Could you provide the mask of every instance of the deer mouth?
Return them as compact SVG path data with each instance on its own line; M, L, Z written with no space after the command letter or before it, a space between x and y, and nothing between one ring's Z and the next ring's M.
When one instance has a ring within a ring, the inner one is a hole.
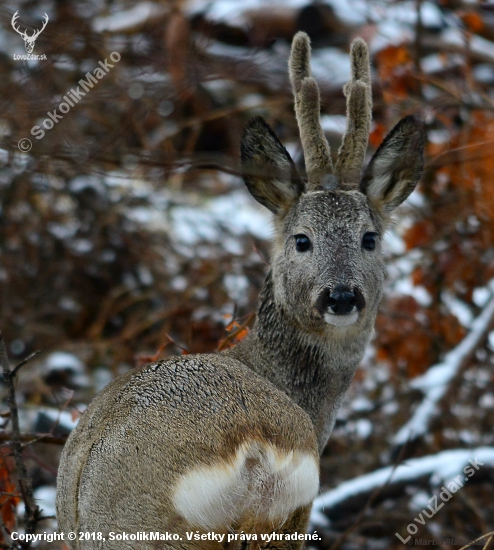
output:
M316 301L315 308L328 324L341 327L348 326L354 323L358 320L360 313L365 306L365 299L362 294L356 287L352 289L345 285L337 285L333 290L327 289L323 290Z
M353 324L357 321L359 317L359 311L354 311L350 313L346 314L335 314L328 311L323 316L324 320L329 324L340 327L344 327Z

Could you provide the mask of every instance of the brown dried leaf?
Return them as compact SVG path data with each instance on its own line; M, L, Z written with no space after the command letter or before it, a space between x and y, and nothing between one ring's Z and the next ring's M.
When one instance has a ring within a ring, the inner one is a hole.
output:
M8 459L6 455L10 454L10 449L7 447L0 447L0 512L3 523L8 531L10 532L14 530L16 525L16 517L15 512L17 506L21 500L20 496L17 491L17 487L12 479L12 475L8 465ZM6 543L1 532L0 530L0 542Z

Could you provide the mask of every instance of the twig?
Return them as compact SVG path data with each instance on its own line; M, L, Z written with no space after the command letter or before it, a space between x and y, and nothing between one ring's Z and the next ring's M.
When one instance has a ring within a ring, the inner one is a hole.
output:
M3 520L3 518L1 514L0 515L0 530L2 537L3 541L8 541L10 538L8 531ZM0 543L0 548L3 548L10 549L9 545Z
M439 479L447 463L449 473L453 471L452 465L456 464L456 469L459 473L472 457L476 457L481 462L486 462L486 468L492 468L494 464L494 447L478 447L469 449L452 449L432 455L409 459L397 466L388 466L340 483L337 487L322 494L315 499L312 511L312 522L313 526L321 525L321 516L330 517L332 512L344 513L349 507L353 507L356 500L360 502L372 494L377 487L384 490L388 487L396 487L428 479L435 474ZM387 481L392 471L393 473L392 479Z
M423 54L422 49L423 22L422 19L422 0L415 0L415 7L417 16L415 30L414 58L415 72L416 70L417 75L422 75L421 59ZM421 80L417 79L418 94L421 99L423 99L423 93Z
M190 353L187 349L179 344L167 333L165 333L165 336L169 339L169 343L171 343L181 350L183 354L185 354L186 355Z
M369 509L377 498L390 483L396 469L401 462L404 454L405 446L403 446L394 463L393 467L390 471L388 477L383 484L375 488L368 499L365 505L359 513L356 519L350 527L338 537L338 538L331 546L329 550L337 550L353 532L362 527L362 520Z
M489 543L493 540L494 536L494 531L492 531L472 541L466 545L460 548L459 550L467 550L473 545L477 543L488 537L489 537L485 544L483 548L485 550L487 550Z
M494 539L494 535L491 535L484 546L483 550L488 550L490 546L490 544Z
M57 436L50 434L28 433L21 433L20 436L20 440L23 444L22 447L25 448L26 446L34 444L38 442L61 446L65 445L66 440L68 436L63 435ZM0 432L0 442L7 442L12 440L13 436L13 432Z
M248 327L255 315L254 313L250 313L247 317L244 323L240 325L234 330L227 335L220 343L216 351L220 351L225 350L229 343L235 340L235 339L242 331Z
M2 334L0 333L0 361L6 386L8 391L8 404L10 411L10 417L12 425L11 439L9 445L13 454L19 478L18 482L25 509L24 517L26 534L34 534L36 530L37 524L40 514L39 508L36 504L34 499L32 486L22 454L23 448L19 424L18 410L15 391L15 373L24 363L20 363L15 369L11 370L10 364ZM32 545L28 541L24 548L28 548Z
M494 140L488 140L486 141L473 143L449 149L440 153L428 161L425 166L426 169L430 168L443 166L452 163L451 159L446 159L443 164L436 161L446 155L450 155L464 151L470 149L492 145L494 142ZM462 159L454 162L460 162L467 161L471 162L483 159L487 156L487 153L476 156L468 157Z
M14 379L18 372L24 365L41 352L41 350L37 350L31 354L14 367L11 372L11 377Z
M452 384L469 364L479 345L483 342L494 325L494 299L492 295L489 301L479 316L473 321L470 331L460 343L444 357L443 361L433 366L423 375L413 381L412 387L420 389L424 396L422 400L409 420L400 429L393 440L396 445L402 445L411 437L416 438L425 434L433 417L437 416L439 408Z

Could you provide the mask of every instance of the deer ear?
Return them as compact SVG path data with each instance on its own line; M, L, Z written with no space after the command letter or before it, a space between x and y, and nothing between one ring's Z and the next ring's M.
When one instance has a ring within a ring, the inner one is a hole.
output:
M241 140L241 169L243 178L248 189L254 198L261 204L265 206L275 214L280 214L291 206L305 190L304 184L299 175L292 159L271 128L261 117L256 117L249 122L244 131Z
M422 122L413 116L407 116L398 122L385 139L374 155L364 172L360 185L360 189L370 200L376 206L387 215L405 200L414 189L423 171L423 154L425 138L425 134Z

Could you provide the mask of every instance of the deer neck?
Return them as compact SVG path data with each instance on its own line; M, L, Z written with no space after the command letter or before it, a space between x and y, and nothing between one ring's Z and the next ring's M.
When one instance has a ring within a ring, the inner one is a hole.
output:
M287 395L309 415L314 425L321 454L332 430L345 393L362 358L372 333L373 317L367 324L365 329L354 332L347 337L331 338L324 334L315 334L303 331L294 324L275 301L271 273L269 273L260 294L256 322L250 334L235 347L226 352L272 383Z

